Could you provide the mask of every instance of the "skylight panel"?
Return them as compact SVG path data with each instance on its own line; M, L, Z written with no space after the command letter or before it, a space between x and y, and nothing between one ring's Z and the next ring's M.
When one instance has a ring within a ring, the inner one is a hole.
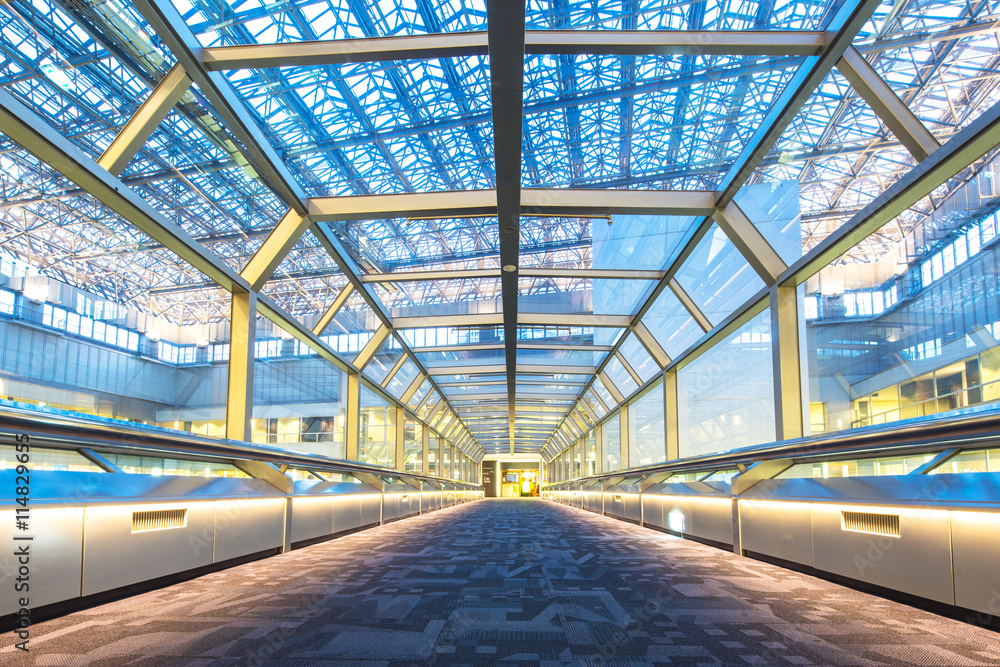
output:
M711 189L754 133L771 103L789 81L800 58L779 58L678 56L614 57L529 56L526 60L522 183L573 186L599 184L614 187L630 187L638 176L646 183L659 174L664 181L677 176L700 175L699 179L687 179L681 187Z
M831 3L827 1L798 0L773 2L734 0L700 0L696 3L679 0L654 0L635 3L618 0L571 0L558 4L542 0L530 0L527 5L526 20L529 29L646 30L679 30L712 29L742 30L772 27L793 30L818 30L825 24ZM692 11L695 5L699 11Z
M712 227L678 271L675 277L713 325L717 324L762 288L764 284L718 225L713 223Z

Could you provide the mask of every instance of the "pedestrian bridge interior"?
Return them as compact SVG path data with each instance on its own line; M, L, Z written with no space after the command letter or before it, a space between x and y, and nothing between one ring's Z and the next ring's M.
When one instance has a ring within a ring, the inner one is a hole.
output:
M81 662L155 659L160 664L462 663L527 663L998 664L1000 656L1000 352L1000 2L933 0L285 0L7 0L0 12L0 558L0 656L29 660L14 644L30 628L32 650L58 664L84 644ZM20 565L10 546L30 539L30 596L16 594Z

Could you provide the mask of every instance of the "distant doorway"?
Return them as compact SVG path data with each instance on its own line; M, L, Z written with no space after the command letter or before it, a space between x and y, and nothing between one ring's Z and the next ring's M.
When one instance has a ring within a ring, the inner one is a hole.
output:
M538 495L538 474L537 470L505 470L501 482L501 497L532 497Z

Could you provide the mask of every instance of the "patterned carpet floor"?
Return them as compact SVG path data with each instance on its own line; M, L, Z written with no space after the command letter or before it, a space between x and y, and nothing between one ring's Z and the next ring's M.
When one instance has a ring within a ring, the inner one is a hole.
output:
M285 665L614 665L1000 665L1000 634L712 548L579 510L536 499L488 499L386 525L34 625L30 658L14 653L12 634L0 635L0 665Z

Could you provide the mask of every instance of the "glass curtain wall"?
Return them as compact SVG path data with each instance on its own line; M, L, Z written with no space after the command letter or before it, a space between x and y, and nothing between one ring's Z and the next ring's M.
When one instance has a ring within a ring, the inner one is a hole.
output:
M717 343L677 373L679 424L679 455L684 458L774 441L775 436L773 378L770 330L770 310L764 310L732 334ZM738 381L734 376L738 368Z
M440 456L439 436L434 431L430 431L429 436L428 459L428 474L441 476L440 468L438 464Z
M404 459L402 469L405 471L418 473L422 471L422 425L408 418L404 422Z
M596 474L597 453L596 444L596 429L592 429L585 434L583 439L584 447L584 466L583 475L588 476Z
M252 441L335 458L346 458L346 442L345 437L347 374L262 316L258 316L256 324L253 400Z
M602 425L604 442L604 473L621 469L621 435L620 412L617 412Z
M842 266L842 258L802 285L800 292L805 316L806 360L809 374L805 399L812 432L835 431L945 413L1000 400L1000 249L997 217L984 200L979 207L968 206L963 197L962 208L952 211L946 206L923 219L905 238L906 263L899 263L899 253L891 253L869 266Z
M230 294L221 289L191 288L190 300L212 300L214 307L210 323L187 322L181 309L168 309L157 315L40 274L30 265L0 254L0 371L3 375L0 397L23 407L119 420L138 425L151 425L213 437L225 437ZM179 258L161 249L151 254L181 264ZM111 214L111 224L127 225Z
M662 382L659 382L642 396L631 403L628 410L629 426L629 467L650 465L666 460L664 408L664 391Z
M360 405L358 459L364 463L388 467L395 467L396 406L390 403L363 385L360 390Z

